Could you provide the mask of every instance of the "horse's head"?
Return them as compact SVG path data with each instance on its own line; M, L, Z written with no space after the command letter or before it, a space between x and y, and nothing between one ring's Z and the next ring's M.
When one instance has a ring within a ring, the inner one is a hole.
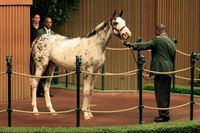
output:
M120 13L119 16L116 16L116 9L112 16L111 20L111 24L113 31L113 33L117 36L122 40L126 40L131 37L131 33L127 26L126 27L126 23L125 20L121 18L121 17L123 13L123 9Z

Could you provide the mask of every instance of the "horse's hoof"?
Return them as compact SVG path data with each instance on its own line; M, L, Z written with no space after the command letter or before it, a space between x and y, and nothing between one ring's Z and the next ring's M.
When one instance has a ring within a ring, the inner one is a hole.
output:
M90 111L90 113L88 113L89 117L91 117L92 119L93 115Z
M88 115L86 116L84 116L85 121L86 120L90 120L90 116Z

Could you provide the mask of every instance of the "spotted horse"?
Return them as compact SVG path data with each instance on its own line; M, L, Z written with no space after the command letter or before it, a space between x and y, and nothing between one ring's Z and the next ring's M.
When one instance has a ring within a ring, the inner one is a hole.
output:
M81 71L85 71L91 73L97 73L99 69L105 61L105 50L113 34L118 37L122 41L126 41L131 35L130 31L126 25L125 20L121 18L123 11L120 12L117 16L115 11L112 16L112 17L104 21L97 26L89 33L80 37L70 39L66 37L56 34L45 34L35 39L32 44L30 64L30 74L37 76L41 76L45 70L47 72L47 76L52 76L54 72L55 65L66 69L72 71L76 70L76 56L81 56L82 60L81 67ZM93 115L90 110L90 107L92 92L96 78L96 75L86 74L83 77L83 96L84 94L83 101L82 110L84 115L84 119L90 119ZM37 88L40 78L34 77L31 78L32 98L33 114L39 115L37 106L36 93ZM46 104L47 107L52 114L56 113L52 105L49 93L50 89L51 78L48 78L45 82L44 89Z

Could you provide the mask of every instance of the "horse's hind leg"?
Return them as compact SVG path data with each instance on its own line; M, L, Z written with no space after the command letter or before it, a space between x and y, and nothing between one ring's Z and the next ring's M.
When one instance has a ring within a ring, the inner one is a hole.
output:
M53 112L55 112L55 110L53 109L50 97L50 85L52 78L47 78L45 82L44 91L45 95L46 105L49 110L49 111L55 115ZM53 76L54 71L55 67L55 64L51 62L50 62L46 70L47 70L47 75L49 76Z
M37 78L33 77L32 79L31 77L31 81L32 95L32 101L33 111L34 115L39 115L37 114L38 112L37 106L36 95L38 83L40 79L41 78ZM41 76L43 72L43 67L41 66L39 67L37 67L35 72L35 76Z

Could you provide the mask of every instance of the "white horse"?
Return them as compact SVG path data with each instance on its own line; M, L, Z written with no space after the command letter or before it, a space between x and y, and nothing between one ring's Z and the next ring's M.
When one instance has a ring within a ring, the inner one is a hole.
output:
M45 70L47 71L47 75L52 76L54 72L55 65L72 71L76 69L76 55L81 56L82 60L81 65L81 71L84 71L92 73L96 73L101 66L104 62L105 58L105 50L113 34L120 38L121 41L125 41L131 36L131 32L127 27L124 20L121 18L123 11L116 17L116 10L110 19L107 20L98 25L94 30L87 35L81 37L69 39L66 37L56 34L49 35L47 34L41 36L35 39L32 45L31 56L31 74L34 74L36 76L41 76ZM90 106L92 91L96 77L95 75L85 74L83 80L84 87L83 92L84 96L82 110L84 113L84 119L89 119L93 116L90 110ZM33 114L37 115L38 112L36 98L36 92L38 83L41 78L31 78L32 98ZM45 82L44 90L45 94L46 105L52 114L55 112L56 113L52 106L49 94L51 78L48 78Z

